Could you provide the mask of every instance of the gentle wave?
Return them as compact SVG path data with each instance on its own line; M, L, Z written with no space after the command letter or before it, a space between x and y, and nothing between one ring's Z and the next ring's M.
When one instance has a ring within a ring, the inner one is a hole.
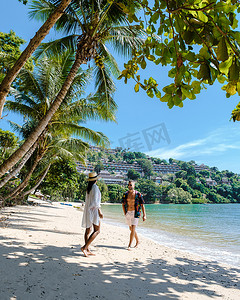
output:
M186 251L197 254L206 258L240 267L240 204L219 204L217 205L146 205L147 219L144 223L141 221L138 227L138 232L147 237L163 245L171 247L179 250ZM121 205L102 205L102 209L107 223L117 224L120 226L126 226L124 222L124 218Z

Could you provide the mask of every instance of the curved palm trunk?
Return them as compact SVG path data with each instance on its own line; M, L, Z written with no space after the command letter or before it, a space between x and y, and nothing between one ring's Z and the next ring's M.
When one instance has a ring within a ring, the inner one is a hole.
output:
M28 138L17 151L10 156L0 167L0 178L19 161L36 141L46 127L64 99L76 75L81 64L86 63L94 54L96 46L96 41L91 38L87 36L82 38L79 43L75 61L62 87L47 113L46 114L35 129Z
M35 150L38 144L37 141L30 149L23 158L16 168L13 169L10 173L5 176L3 180L1 180L0 184L0 188L4 186L7 182L19 172L33 153Z
M28 195L32 192L38 188L38 187L42 182L46 176L51 166L51 164L49 164L47 168L43 173L43 174L37 183L36 183L34 187L27 191L22 194L22 197L24 197Z
M7 199L15 197L22 192L27 185L32 175L32 174L37 166L39 162L43 156L44 155L41 155L37 157L37 158L34 162L30 170L24 180L23 180L19 186L17 186L15 190L13 190L10 194L6 196L6 200Z
M32 54L34 52L41 42L49 32L50 30L56 22L62 15L64 11L67 7L70 4L71 0L62 0L58 7L57 8L49 17L46 21L37 32L33 38L30 41L28 45L14 65L9 71L5 77L0 85L0 119L2 116L2 112L6 97L9 92L12 83L27 60Z

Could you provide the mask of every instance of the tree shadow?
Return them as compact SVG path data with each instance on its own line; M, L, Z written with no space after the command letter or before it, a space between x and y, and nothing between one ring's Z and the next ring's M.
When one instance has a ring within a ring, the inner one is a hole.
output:
M75 232L71 232L66 230L50 229L46 229L44 225L45 223L49 222L49 218L46 217L62 218L62 216L58 216L54 210L59 208L55 206L51 206L49 205L47 206L49 213L38 213L34 211L29 212L27 211L11 211L11 210L0 213L5 216L6 216L6 221L0 223L0 228L3 227L10 227L13 229L25 230L29 231L44 232L55 233L64 234L79 235L79 233ZM11 216L11 224L12 225L8 226L8 217ZM42 228L40 227L39 229L39 223L41 224ZM28 206L24 207L22 208L28 208L26 207ZM45 205L41 205L41 207L43 206Z
M98 248L102 248L117 249L126 249L126 247L117 246L111 245L102 245L98 244L97 246Z
M239 289L240 283L238 278L240 270L233 267L229 270L215 263L207 261L195 261L188 259L177 258L177 263L171 265L164 259L149 259L145 262L134 260L129 262L109 261L100 264L98 256L91 258L85 258L81 253L77 254L77 245L72 248L40 245L36 248L34 243L30 248L20 241L5 237L0 240L0 273L1 277L0 298L4 300L13 298L18 299L103 299L156 299L156 298L181 300L184 293L194 293L198 296L221 297L214 289L210 289L206 284L217 285L221 287ZM71 253L72 249L75 253Z
M123 247L112 244L104 244L103 240L96 243L97 252L95 257L84 258L79 245L70 245L69 239L65 246L47 245L39 238L36 243L36 238L27 242L17 237L11 238L7 236L0 235L0 276L1 280L0 291L0 300L14 299L25 300L42 299L47 300L64 299L78 300L87 299L115 299L120 300L131 299L171 299L176 300L191 299L192 294L198 298L226 298L228 291L236 290L236 298L230 299L240 299L240 269L234 268L228 268L215 262L202 259L194 260L188 258L176 257L174 263L170 264L168 259L155 259L150 257L146 260L141 259L142 249L138 248L133 256ZM47 215L35 212L23 212L12 215L10 229L16 229L30 231L31 235L38 232L61 234L61 243L64 243L64 235L79 235L79 233L58 229L45 229L45 223L52 219L43 218ZM48 217L53 216L55 207L48 206ZM36 226L32 219L42 223Z

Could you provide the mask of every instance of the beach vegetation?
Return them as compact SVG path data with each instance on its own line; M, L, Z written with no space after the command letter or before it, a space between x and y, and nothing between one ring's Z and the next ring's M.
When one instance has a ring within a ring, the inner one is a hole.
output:
M183 204L191 204L192 202L192 197L190 193L186 191L185 191L181 188L172 188L168 190L166 200L170 202L168 203Z
M123 185L115 184L108 184L107 187L108 187L109 201L112 203L121 203L122 198L124 193L127 191L127 187L121 186Z
M207 202L206 198L192 198L191 202L193 203L191 204L206 204Z
M0 163L2 163L6 158L10 156L11 153L15 150L18 145L18 140L17 136L13 133L9 131L5 131L1 129L0 130Z
M79 182L83 182L87 184L87 180L81 180L83 176L77 172L76 165L73 159L60 159L54 163L51 167L45 178L41 184L40 187L42 193L50 196L51 201L73 201L79 197ZM86 192L86 185L85 187L84 187Z
M212 85L217 82L221 85L226 94L227 98L240 93L239 85L240 79L240 57L239 52L240 44L239 17L240 8L239 1L233 0L225 1L215 0L211 1L187 0L171 1L173 0L159 1L138 0L137 2L141 5L142 14L137 14L126 8L129 13L129 22L136 24L146 29L147 37L140 51L136 51L131 59L124 65L125 69L122 72L120 78L124 78L126 84L132 78L135 84L134 92L139 92L139 89L143 89L150 98L156 97L162 102L166 103L171 110L174 106L183 107L185 99L195 100L198 94L209 85ZM155 65L159 70L159 74L162 74L163 70L167 69L169 79L169 83L165 86L161 85L161 78L146 77L140 70ZM239 121L240 103L232 113L232 120Z
M0 84L8 72L10 70L21 54L21 46L25 44L25 40L24 40L16 35L16 33L12 30L10 30L9 33L0 32ZM33 63L33 59L29 58L26 62L25 68L31 70L33 70L34 65ZM18 79L19 78L16 78L13 83L15 85L20 83Z
M30 190L38 184L39 185L46 175L46 169L49 169L51 164L54 164L55 160L61 159L73 158L84 163L88 142L103 146L108 146L108 139L103 133L94 131L82 125L88 120L93 120L115 121L115 110L112 111L107 107L99 105L99 98L92 94L86 97L83 97L84 90L90 78L90 70L83 71L79 69L63 102L58 111L54 116L48 126L31 149L30 154L24 163L16 167L21 183L12 190L5 198L11 201L14 198L28 195L24 191L28 184L30 185ZM29 137L40 119L46 114L60 88L63 81L72 63L73 55L70 51L66 51L65 54L48 57L39 60L35 67L33 72L22 68L20 76L22 82L21 86L11 90L15 100L8 100L5 107L7 110L16 112L25 116L25 123L21 126L11 122L12 127L25 139ZM5 176L1 182L1 186L5 185L16 173L15 169Z
M64 11L71 1L72 0L61 0L60 4L57 0L56 1L56 6L52 12L44 23L36 33L34 37L32 38L27 46L15 62L14 64L8 71L4 77L0 82L0 118L2 118L2 113L6 98L10 91L11 86L14 81L18 75L20 71L37 48L53 26L56 22L62 15ZM27 0L20 0L20 2L27 3ZM0 176L4 175L5 171L4 173Z
M101 179L97 181L97 184L101 193L101 202L109 202L109 198L108 187L103 180L102 181Z
M147 203L151 203L160 202L160 200L162 197L162 187L158 185L154 182L151 180L142 178L138 180L135 186L136 186L136 189L140 191L143 195L144 199L146 202Z
M186 204L189 203L195 204L208 203L240 203L240 176L227 170L221 171L214 167L209 167L204 165L200 170L194 161L186 162L172 159L172 164L177 165L180 170L175 173L167 173L153 172L150 177L145 176L144 172L136 171L134 167L140 168L139 159L135 158L132 163L133 167L129 168L125 174L125 180L123 186L126 187L127 181L131 178L136 181L136 189L141 192L147 204L148 203L179 203L179 201ZM104 170L110 171L111 165L107 163L110 156L119 165L125 166L126 162L124 154L130 152L123 149L109 152L101 148L98 153L89 151L87 155L90 163L94 164L94 158L98 157L100 152ZM169 171L171 168L171 164L169 163L164 164L163 159L151 157L147 157L147 161L156 166L159 160L165 167L169 166ZM111 187L111 196L109 196L111 202L118 202L118 200L114 201L114 194L117 187L121 191L121 185L114 185L114 188ZM173 200L175 193L171 193L171 197L169 197L170 189L173 192L177 190L176 195L177 199ZM185 195L187 200L179 200L183 194ZM135 174L139 174L137 179L134 176ZM111 171L114 177L115 171L116 170ZM118 159L117 161L116 154L118 154ZM186 194L181 191L187 192Z
M127 173L127 177L130 179L134 180L138 180L141 176L140 173L133 169L129 169Z
M55 30L66 36L54 41L46 43L42 43L35 53L37 59L45 54L51 55L57 52L60 56L67 49L75 53L72 65L59 91L51 105L44 116L38 123L34 130L14 154L0 166L0 176L2 176L20 160L29 150L48 125L53 116L56 112L67 94L73 80L81 65L92 64L94 71L95 79L95 89L99 99L99 105L109 107L109 109L113 109L117 107L113 97L115 86L111 76L117 77L120 73L115 58L111 53L110 49L114 49L118 54L126 57L130 57L132 51L136 51L143 44L143 32L139 27L133 26L129 26L126 19L127 15L118 3L105 1L100 2L84 1L81 2L68 0L70 4L63 14L64 9L61 10L61 15L55 25ZM36 1L32 2L31 7L30 16L39 20L47 22L56 12L64 1L49 0L50 1ZM124 4L128 5L129 1L123 1ZM135 4L133 12L138 8ZM0 98L1 96L1 84L0 86ZM7 74L2 83L6 80Z

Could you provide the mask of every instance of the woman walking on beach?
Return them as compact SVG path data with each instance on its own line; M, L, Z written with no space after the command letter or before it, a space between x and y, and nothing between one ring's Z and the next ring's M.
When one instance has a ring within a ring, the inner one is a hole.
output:
M89 249L89 247L92 242L97 236L100 232L100 218L104 218L100 208L101 200L101 194L99 189L97 185L96 184L98 178L96 172L91 172L93 173L89 173L88 183L85 201L85 205L83 215L82 223L82 227L86 228L84 237L85 241L85 244L81 249L85 257L87 257L90 255L94 255ZM93 231L91 234L91 230L93 226Z

